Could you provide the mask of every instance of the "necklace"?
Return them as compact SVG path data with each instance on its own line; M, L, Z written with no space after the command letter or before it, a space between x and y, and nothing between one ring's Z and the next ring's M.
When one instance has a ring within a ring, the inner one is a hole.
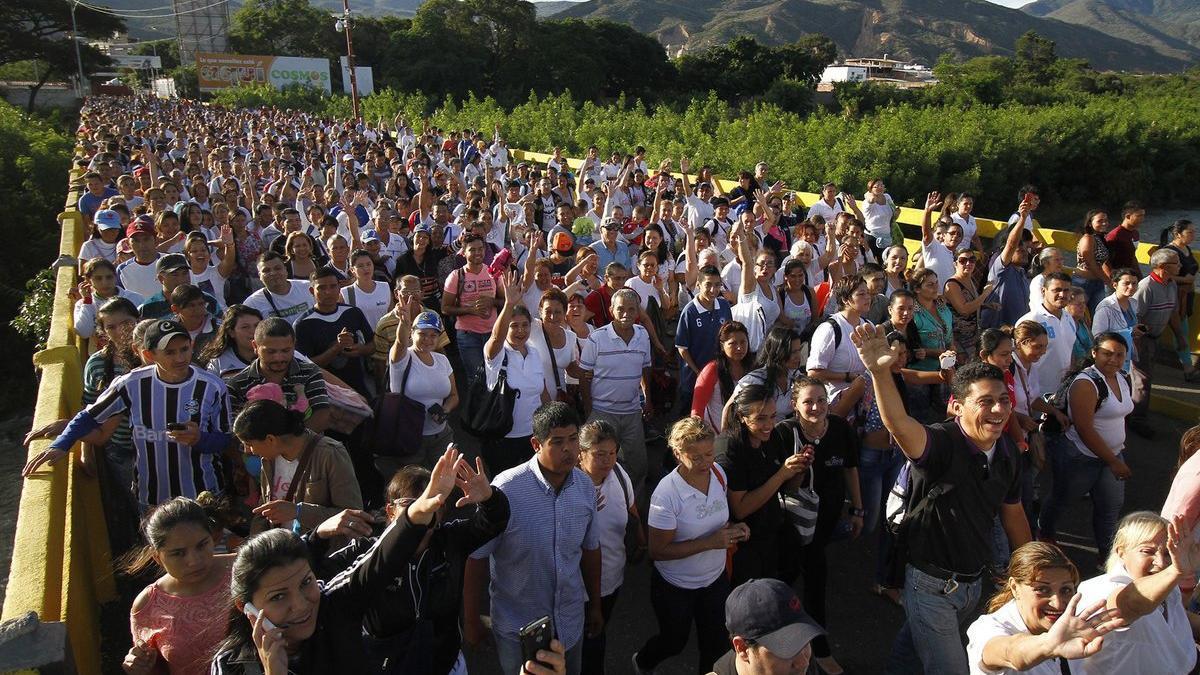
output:
M828 432L828 418L826 417L817 425L809 425L803 420L800 421L801 430L806 438L810 440L815 445L819 445L823 437ZM817 428L820 432L816 432Z

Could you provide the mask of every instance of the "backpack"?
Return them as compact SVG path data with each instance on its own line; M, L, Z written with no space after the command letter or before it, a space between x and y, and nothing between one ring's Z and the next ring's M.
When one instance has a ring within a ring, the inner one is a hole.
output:
M1051 393L1044 394L1042 399L1068 417L1069 391L1071 386L1080 374L1086 375L1097 390L1097 400L1094 409L1098 411L1109 395L1109 388L1104 377L1090 367L1079 370L1070 371L1064 376L1056 390ZM1123 371L1119 372L1132 392L1132 384L1130 375Z
M954 489L954 485L939 481L918 499L912 489L912 470L915 463L911 460L906 460L899 473L887 497L884 510L885 526L899 541L911 523L925 516L933 507L936 500ZM956 451L968 452L966 440L960 429L954 428L952 432ZM933 428L944 428L939 424Z

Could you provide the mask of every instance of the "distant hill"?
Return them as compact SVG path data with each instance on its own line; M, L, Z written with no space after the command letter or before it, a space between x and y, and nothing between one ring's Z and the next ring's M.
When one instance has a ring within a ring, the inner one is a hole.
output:
M1118 38L1149 46L1162 53L1195 61L1200 50L1200 0L1039 0L1020 8L1025 12L1038 17L1054 19L1095 29Z
M549 18L580 3L579 0L552 0L550 1L533 3L536 9L538 18Z
M603 18L632 25L637 30L655 35L673 54L724 43L739 34L749 34L768 44L785 44L806 33L822 33L832 38L842 54L866 57L887 54L895 58L919 60L930 64L947 51L960 57L1010 54L1018 37L1029 29L1056 42L1059 56L1083 58L1098 69L1149 71L1177 71L1200 60L1200 50L1183 43L1171 43L1171 52L1117 37L1097 29L1003 7L981 0L590 0L562 11L557 17ZM1142 0L1195 6L1200 0Z

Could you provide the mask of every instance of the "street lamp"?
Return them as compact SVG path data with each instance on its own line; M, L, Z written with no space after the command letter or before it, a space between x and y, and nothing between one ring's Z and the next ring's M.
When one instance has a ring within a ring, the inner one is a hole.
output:
M344 11L341 17L336 20L334 29L341 33L344 29L346 37L347 61L349 74L353 114L356 122L360 120L359 96L357 86L356 72L351 32L352 18L348 0L343 0Z
M77 63L78 75L77 91L81 99L84 95L84 73L81 58L79 44L79 38L76 20L76 9L78 4L78 0L72 0L71 5L72 37Z

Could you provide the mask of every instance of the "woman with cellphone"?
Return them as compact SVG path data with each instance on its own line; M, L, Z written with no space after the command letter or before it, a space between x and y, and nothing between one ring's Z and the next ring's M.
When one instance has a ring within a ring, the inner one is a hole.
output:
M456 506L481 503L491 497L491 488L454 449L448 449L438 460L422 493L400 512L366 554L355 559L350 566L324 583L319 582L312 566L309 547L301 537L286 529L274 529L251 538L240 547L231 574L232 607L226 639L218 646L211 668L211 675L306 675L371 672L362 634L364 613L387 601L386 590L406 569L455 487L464 491ZM365 536L371 534L373 518L365 512L348 509L325 521L308 537Z

